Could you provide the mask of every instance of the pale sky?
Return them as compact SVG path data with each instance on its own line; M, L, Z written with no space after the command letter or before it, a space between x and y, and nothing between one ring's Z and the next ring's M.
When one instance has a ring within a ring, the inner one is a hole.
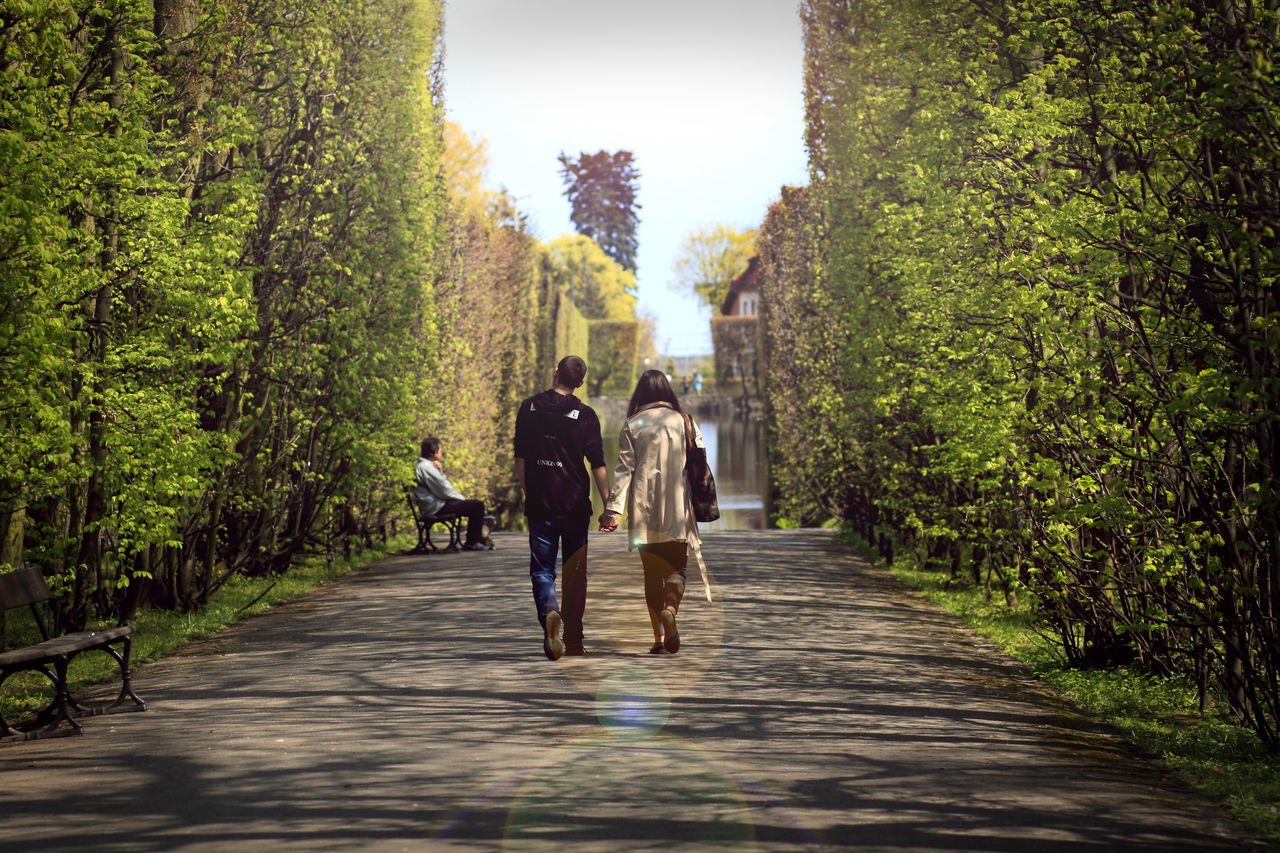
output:
M679 356L711 352L708 308L668 287L681 241L698 226L721 222L742 229L758 227L781 187L808 183L803 137L802 38L795 0L448 0L446 11L445 99L449 118L489 144L488 186L506 188L529 217L534 235L545 242L574 231L556 157L561 153L631 150L639 170L638 307L656 318L660 328L659 353Z

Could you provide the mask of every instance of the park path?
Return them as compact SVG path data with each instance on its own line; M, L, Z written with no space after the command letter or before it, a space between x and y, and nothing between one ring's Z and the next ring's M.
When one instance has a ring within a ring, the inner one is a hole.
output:
M593 535L587 659L544 659L527 580L525 541L520 534L498 534L494 552L393 557L137 671L135 684L149 711L87 720L85 736L0 745L0 849L7 851L655 850L1142 851L1239 850L1249 837L1220 810L1183 791L1160 767L1062 706L1016 665L820 531L709 533L704 544L716 599L708 605L694 577L681 615L682 651L675 657L652 656L637 567L618 536Z

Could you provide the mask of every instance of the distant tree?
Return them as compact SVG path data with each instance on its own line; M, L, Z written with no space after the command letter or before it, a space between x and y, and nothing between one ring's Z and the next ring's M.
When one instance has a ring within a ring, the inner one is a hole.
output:
M724 224L698 227L687 236L681 246L673 266L677 278L670 285L673 290L692 292L718 314L733 279L747 268L748 261L756 250L756 232L752 230L740 231Z
M485 176L489 165L488 142L480 136L472 136L456 123L446 120L443 124L443 137L444 145L442 164L446 188L451 201L461 205L466 212L478 218L483 218L490 201L491 193L486 186Z
M636 318L639 324L637 340L637 362L639 363L646 359L656 360L657 354L658 323L656 317L650 313L642 310L637 312Z
M634 320L636 299L633 294L636 287L635 275L606 254L596 242L582 235L565 235L543 246L544 270L555 283L558 290L566 294L587 319Z
M631 393L636 374L638 336L641 330L639 322L633 319L628 321L596 320L590 323L590 337L587 380L591 396L598 396L602 394L623 395Z
M481 136L473 136L456 123L446 120L443 124L443 139L442 166L445 188L451 202L462 215L478 220L486 220L496 225L526 230L528 217L519 211L511 194L505 187L494 189L487 185L487 172L490 164L488 142Z
M564 194L572 204L571 218L579 233L595 240L607 254L625 269L636 272L638 210L641 206L636 201L637 184L640 174L634 165L632 152L620 151L611 154L603 150L593 154L581 153L575 161L562 152L558 158L562 168L560 173L565 183Z

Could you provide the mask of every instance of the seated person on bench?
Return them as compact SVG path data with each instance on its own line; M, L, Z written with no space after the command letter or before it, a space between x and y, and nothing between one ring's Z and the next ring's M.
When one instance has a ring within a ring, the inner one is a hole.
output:
M442 444L438 438L428 437L421 442L421 455L415 466L415 493L424 514L429 517L444 514L454 514L466 516L468 520L466 539L461 549L471 551L488 550L493 547L481 541L485 511L483 502L478 500L468 500L452 486L442 469Z

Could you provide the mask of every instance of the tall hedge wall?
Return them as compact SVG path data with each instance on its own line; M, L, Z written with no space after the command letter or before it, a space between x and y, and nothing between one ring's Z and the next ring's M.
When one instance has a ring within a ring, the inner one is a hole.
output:
M773 371L793 370L792 380L771 382L776 431L801 430L806 444L776 458L793 507L823 507L849 520L892 557L907 552L957 578L987 582L1030 599L1065 657L1082 665L1129 665L1192 679L1271 744L1280 744L1280 496L1278 481L1280 314L1277 305L1280 149L1272 145L1280 103L1276 74L1280 13L1272 4L1109 0L955 4L923 0L805 0L807 129L812 181L808 199L785 198L774 219L773 288L787 287L768 346Z

